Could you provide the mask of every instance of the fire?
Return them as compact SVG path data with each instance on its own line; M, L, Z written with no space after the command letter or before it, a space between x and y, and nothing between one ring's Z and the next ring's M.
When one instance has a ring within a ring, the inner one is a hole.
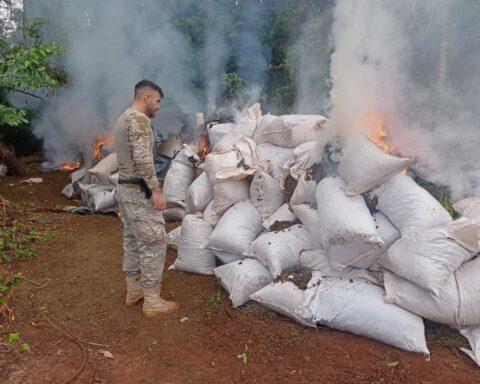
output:
M112 132L107 132L106 136L103 138L98 138L94 145L93 146L93 156L94 160L99 161L102 157L102 151L104 147L112 148L113 144L113 136Z
M72 171L77 169L80 168L80 163L78 162L74 163L69 163L65 164L59 168L61 169L59 170L68 171Z
M199 155L201 160L205 159L209 152L209 145L207 137L205 135L201 135L203 136L200 136L199 145Z
M372 141L387 154L393 154L396 152L392 144L388 142L389 134L384 122L380 117L373 112L369 111L362 116L361 120L359 125L367 129L368 130L367 134L368 138Z

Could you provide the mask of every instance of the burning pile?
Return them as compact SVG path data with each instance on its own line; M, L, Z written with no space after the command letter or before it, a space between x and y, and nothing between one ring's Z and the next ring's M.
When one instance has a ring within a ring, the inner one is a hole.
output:
M355 134L331 140L328 124L323 116L262 116L258 103L248 109L234 123L210 125L208 133L212 149L203 162L188 148L184 148L173 161L165 180L164 191L169 205L187 213L180 227L169 233L169 244L178 247L178 256L171 268L200 274L215 274L228 292L235 307L254 300L307 326L326 326L373 338L406 350L428 354L422 317L457 327L473 341L480 334L480 306L479 258L480 220L464 218L454 221L442 205L405 173L412 160L389 155L392 151L385 139L386 132L376 119L372 135L384 144L378 146L363 135ZM326 142L328 146L320 149L318 142Z

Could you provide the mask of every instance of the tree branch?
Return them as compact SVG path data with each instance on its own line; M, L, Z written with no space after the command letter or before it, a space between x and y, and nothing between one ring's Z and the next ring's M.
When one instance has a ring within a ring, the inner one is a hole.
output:
M14 92L18 92L23 94L28 95L41 100L44 100L44 98L40 96L34 94L27 91L25 91L18 89L14 89Z

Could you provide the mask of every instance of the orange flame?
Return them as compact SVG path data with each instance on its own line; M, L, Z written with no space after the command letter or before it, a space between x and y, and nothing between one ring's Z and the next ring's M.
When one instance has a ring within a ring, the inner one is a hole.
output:
M107 132L104 138L98 138L96 142L93 146L93 156L94 160L99 161L102 157L102 149L105 147L111 148L113 145L113 136L112 132Z
M65 164L59 168L61 169L59 170L68 171L72 171L77 169L80 168L80 163L78 162L74 163L69 163Z
M199 155L201 160L202 160L207 156L209 152L209 148L208 141L206 136L202 135L200 138L199 143Z
M359 124L357 125L367 129L367 134L368 138L372 141L381 149L388 154L394 154L396 151L392 144L388 142L389 134L384 122L380 117L371 111L369 111L362 116Z

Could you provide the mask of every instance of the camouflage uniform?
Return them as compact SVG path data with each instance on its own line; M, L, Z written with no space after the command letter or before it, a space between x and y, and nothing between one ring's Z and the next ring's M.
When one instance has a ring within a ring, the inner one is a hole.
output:
M165 223L161 212L154 210L153 203L147 199L138 185L128 184L119 184L117 190L117 199L124 228L123 239L124 256L123 263L123 269L125 276L131 276L140 272L141 276L140 283L145 287L153 287L161 282L166 252L166 234L164 226ZM149 117L132 107L124 112L117 122L113 130L115 150L118 156L119 178L123 179L135 177L144 179L150 188L159 187L153 160L153 151L154 139Z

